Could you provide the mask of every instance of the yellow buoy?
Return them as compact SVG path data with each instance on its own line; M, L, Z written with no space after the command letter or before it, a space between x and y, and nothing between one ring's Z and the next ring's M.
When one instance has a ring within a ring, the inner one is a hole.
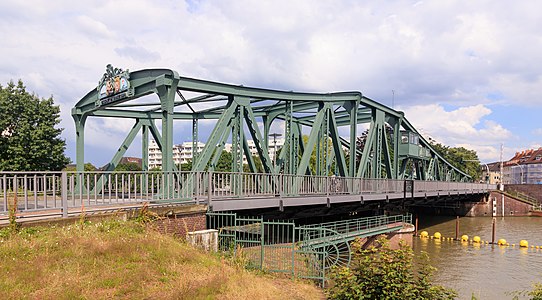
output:
M420 237L427 238L429 235L427 231L423 231L420 233Z
M520 247L524 247L528 248L529 246L528 241L526 240L521 240L519 244Z
M505 239L499 239L497 244L500 245L506 245L506 243L507 243Z
M440 239L441 237L441 233L439 232L435 232L434 235L435 240L436 239Z
M479 243L481 242L481 238L478 236L474 236L472 240L474 243Z
M468 235L462 235L461 240L463 241L467 241L467 243L469 239Z

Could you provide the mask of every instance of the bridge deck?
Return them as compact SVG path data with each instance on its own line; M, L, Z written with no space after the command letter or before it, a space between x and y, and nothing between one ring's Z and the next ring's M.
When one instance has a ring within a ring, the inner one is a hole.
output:
M0 221L7 218L10 209L15 209L20 218L40 216L65 217L91 211L126 209L146 203L161 205L173 203L207 204L212 211L227 211L248 209L275 208L314 205L330 205L338 203L368 202L385 200L389 201L440 196L479 194L495 189L495 185L457 182L421 181L309 176L239 173L193 172L90 172L84 173L62 172L0 172Z

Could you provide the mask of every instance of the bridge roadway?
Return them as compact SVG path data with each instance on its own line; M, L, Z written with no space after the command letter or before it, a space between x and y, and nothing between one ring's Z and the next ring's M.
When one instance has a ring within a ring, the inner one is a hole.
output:
M378 179L367 179L327 176L308 176L241 173L199 172L86 172L82 173L68 172L0 172L0 219L7 219L9 208L17 204L17 214L18 218L46 216L53 217L63 217L96 211L112 211L126 209L132 209L145 202L154 205L207 204L212 211L229 211L268 208L278 208L314 205L329 205L343 203L367 203L377 201L395 201L413 199L429 199L433 197L483 194L497 188L495 185L475 183Z
M414 190L397 189L385 190L376 189L342 192L318 193L312 193L292 195L247 195L234 197L224 196L211 198L210 206L213 211L229 211L251 209L271 208L275 207L281 209L285 207L316 205L326 205L350 203L357 202L361 204L374 201L392 201L414 199L425 199L433 197L448 197L479 194L484 194L497 188L495 185L467 183L429 182L421 181L412 181L415 187ZM384 185L389 180L379 180ZM404 184L404 181L394 182L395 183Z

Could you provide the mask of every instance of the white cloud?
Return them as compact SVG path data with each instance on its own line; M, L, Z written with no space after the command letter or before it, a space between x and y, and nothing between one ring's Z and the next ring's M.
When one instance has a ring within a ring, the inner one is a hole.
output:
M442 106L435 104L408 107L404 109L406 118L423 134L432 138L443 144L455 147L462 146L469 149L476 150L480 159L485 161L497 159L500 154L499 144L503 141L512 138L512 133L501 125L493 121L482 119L491 114L491 110L483 105L478 105L458 108L454 110L447 111Z
M531 132L535 135L541 135L542 137L542 128L537 128L535 129Z
M383 104L391 105L391 90L395 90L395 105L407 111L407 118L417 127L445 143L472 145L492 156L501 141L509 142L515 134L501 124L491 120L491 113L509 106L538 107L542 90L542 78L539 71L542 66L542 41L539 37L540 20L536 1L510 4L506 1L447 2L315 1L180 1L176 2L139 0L79 2L62 0L44 3L12 1L0 2L0 34L2 38L0 69L0 83L22 78L29 88L42 96L53 95L62 108L62 127L67 128L64 134L73 149L73 124L69 110L82 96L95 87L107 63L132 70L147 68L171 68L186 76L239 84L290 90L323 92L357 90ZM88 130L87 141L92 144L91 138L121 142L124 137L115 134L126 131L124 123L106 121ZM529 145L536 137L520 137L514 143ZM448 111L443 107L458 107Z
M91 38L105 38L109 39L114 37L114 35L108 28L105 24L90 17L85 15L76 17L76 22L80 30L90 35Z

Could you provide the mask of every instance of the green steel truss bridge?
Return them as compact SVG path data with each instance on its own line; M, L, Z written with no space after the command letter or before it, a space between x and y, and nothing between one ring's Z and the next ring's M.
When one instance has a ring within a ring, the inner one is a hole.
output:
M402 112L391 109L364 96L359 92L305 93L248 87L182 77L176 71L165 69L153 69L131 72L108 66L99 84L79 101L71 111L76 126L77 172L1 173L0 190L2 194L0 212L7 211L9 194L23 187L21 206L24 211L43 210L60 208L64 217L81 207L113 207L119 205L149 202L157 205L165 203L206 203L212 211L223 211L289 207L354 202L411 200L420 199L423 205L432 197L483 194L496 187L485 184L471 183L471 178L441 157L407 120ZM104 170L84 173L85 124L89 118L121 118L133 120L133 126ZM187 125L185 132L191 132L192 148L192 170L181 172L173 161L174 128ZM142 172L113 172L139 133L142 139ZM149 170L149 140L152 135L162 153L162 167L160 171ZM231 143L232 172L223 173L215 170L226 143ZM284 143L271 160L269 137L278 135L284 137ZM205 148L198 150L199 136L205 136ZM257 154L253 157L248 140L253 141ZM199 131L200 123L213 129ZM282 132L272 132L272 128L282 128ZM365 131L366 139L358 139ZM245 163L249 172L243 169Z
M252 139L257 150L257 155L266 174L285 174L301 176L327 176L333 173L340 177L383 179L410 179L414 180L463 182L470 181L469 176L448 162L433 149L428 141L423 138L400 111L394 110L366 97L360 92L308 93L255 88L182 77L175 71L166 69L152 69L130 72L108 66L98 88L92 90L78 102L72 110L72 116L75 121L77 153L76 160L78 171L83 171L84 161L85 125L88 117L125 118L134 119L134 125L111 160L106 171L114 169L139 132L142 136L143 170L147 170L149 133L162 151L162 171L169 172L178 170L173 161L174 122L191 127L193 148L193 172L213 171L227 141L232 141L232 172L242 172L244 156L251 172L256 172L257 167L249 148L248 139ZM274 162L269 154L271 128L275 123L283 128L284 144ZM200 122L214 122L214 127L207 139L203 151L197 152ZM366 128L368 132L363 147L356 147L356 139ZM161 129L156 125L156 121L161 121ZM156 96L140 98L152 94Z

